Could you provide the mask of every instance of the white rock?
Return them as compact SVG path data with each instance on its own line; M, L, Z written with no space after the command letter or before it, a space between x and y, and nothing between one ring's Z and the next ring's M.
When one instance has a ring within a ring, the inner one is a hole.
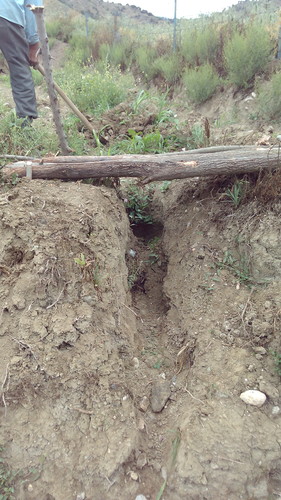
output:
M137 473L134 471L130 471L129 474L132 480L137 481L138 481L139 477Z
M137 500L147 500L145 496L141 494L140 495L136 495L138 496L134 499Z
M274 416L275 417L280 415L280 411L281 411L279 406L274 406L272 409L272 416Z
M76 498L76 500L84 500L86 499L86 495L85 492L81 492L83 493L78 494Z
M241 393L240 397L244 403L252 405L259 407L260 407L265 403L266 399L266 395L263 393L257 390L248 390L242 393Z
M138 358L134 357L132 361L133 361L134 368L137 369L139 368L140 363Z

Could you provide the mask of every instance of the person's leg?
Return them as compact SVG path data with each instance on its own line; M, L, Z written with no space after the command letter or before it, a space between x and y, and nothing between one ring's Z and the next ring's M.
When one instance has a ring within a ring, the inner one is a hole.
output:
M28 58L28 46L23 28L0 17L0 48L9 66L12 91L16 107L16 115L23 118L28 117L33 118L37 118L37 111L36 100L33 81Z

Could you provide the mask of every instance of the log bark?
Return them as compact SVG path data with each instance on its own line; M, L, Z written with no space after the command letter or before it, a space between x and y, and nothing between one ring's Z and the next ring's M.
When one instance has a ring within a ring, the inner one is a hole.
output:
M281 167L281 158L279 158L279 148L249 147L230 148L228 149L214 148L199 150L176 153L172 153L153 155L127 155L80 157L55 157L23 162L17 162L3 168L1 172L5 175L17 174L20 178L26 176L27 166L29 171L32 170L32 178L43 179L79 180L89 178L120 177L136 177L141 178L144 184L151 182L158 181L196 177L203 177L249 173L265 169L270 170Z

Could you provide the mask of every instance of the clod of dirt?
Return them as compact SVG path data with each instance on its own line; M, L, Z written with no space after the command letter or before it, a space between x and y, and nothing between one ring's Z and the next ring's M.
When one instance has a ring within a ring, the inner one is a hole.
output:
M259 383L259 389L261 392L266 394L273 402L273 403L277 405L279 402L279 397L280 395L278 389L271 383L267 381L261 380Z
M168 400L171 394L170 382L168 381L158 381L152 386L151 393L151 406L152 410L156 413L161 412Z

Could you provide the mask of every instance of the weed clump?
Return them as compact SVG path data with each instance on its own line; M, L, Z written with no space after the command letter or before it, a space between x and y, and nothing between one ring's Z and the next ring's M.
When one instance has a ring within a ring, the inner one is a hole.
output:
M153 224L153 218L150 210L150 206L152 199L154 190L151 186L147 187L140 187L134 184L129 184L126 190L125 206L129 217L130 222L132 225L145 224Z
M238 208L243 200L245 193L245 192L247 181L243 180L236 180L232 187L227 189L225 193L225 196L231 201L235 208Z

